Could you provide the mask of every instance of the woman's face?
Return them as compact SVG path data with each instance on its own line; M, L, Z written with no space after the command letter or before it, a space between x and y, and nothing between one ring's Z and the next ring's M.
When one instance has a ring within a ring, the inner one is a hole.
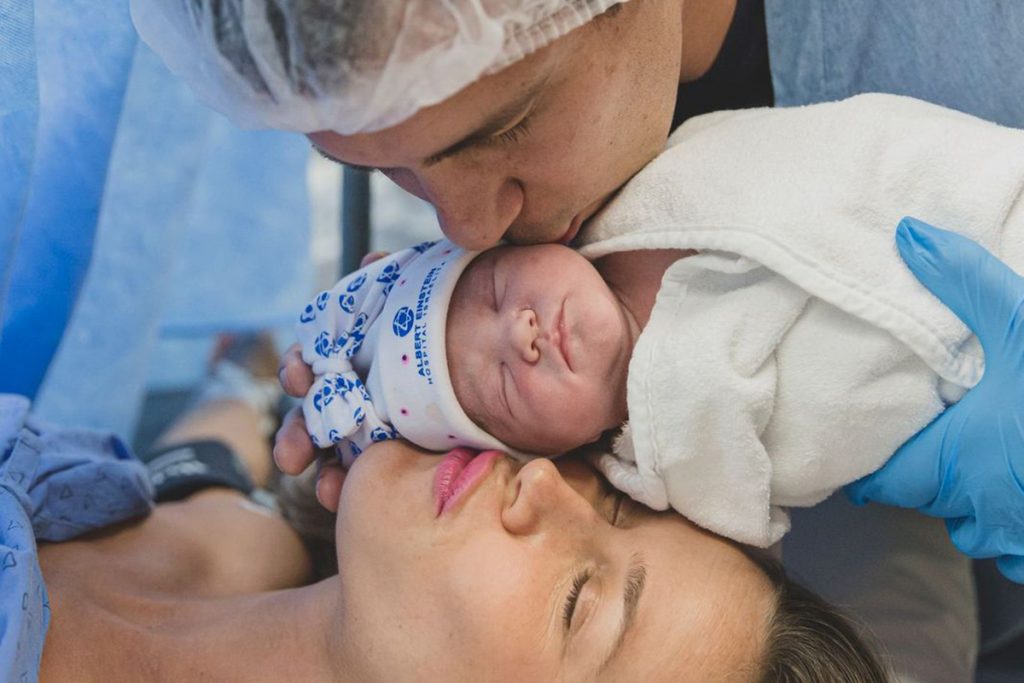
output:
M374 445L350 470L340 501L337 531L342 602L336 634L343 660L355 681L643 681L722 680L728 672L738 680L753 679L772 602L769 582L741 552L726 541L698 529L674 513L654 513L615 494L582 460L534 460L523 466L494 454L478 455L477 476L464 477L442 512L435 494L435 474L453 459L424 453L401 441Z

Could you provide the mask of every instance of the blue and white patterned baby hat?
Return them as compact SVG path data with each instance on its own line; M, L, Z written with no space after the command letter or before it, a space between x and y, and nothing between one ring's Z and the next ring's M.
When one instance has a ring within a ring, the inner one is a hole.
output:
M346 467L372 442L402 437L428 450L445 451L460 445L480 449L512 450L472 422L457 401L450 377L446 352L446 325L448 308L459 277L479 252L468 252L447 240L420 244L384 258L342 279L330 290L322 292L303 311L296 329L304 359L311 367L316 378L303 403L306 427L318 447L336 445Z

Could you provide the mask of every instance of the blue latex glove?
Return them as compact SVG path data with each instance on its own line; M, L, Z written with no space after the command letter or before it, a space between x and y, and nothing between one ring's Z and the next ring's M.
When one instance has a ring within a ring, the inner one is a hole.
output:
M960 400L902 446L882 469L848 486L845 491L855 503L874 502L917 509L926 514L944 518L953 543L962 553L975 558L996 558L1000 572L1015 582L1024 583L1024 279L972 240L906 217L897 228L896 239L900 254L914 275L977 335L985 353L985 372L980 382Z

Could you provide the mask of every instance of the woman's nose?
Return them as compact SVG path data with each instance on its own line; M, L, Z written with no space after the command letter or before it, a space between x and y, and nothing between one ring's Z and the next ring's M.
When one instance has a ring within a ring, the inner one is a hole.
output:
M509 501L502 512L502 523L509 532L518 535L526 535L539 532L553 525L563 528L590 509L588 504L573 491L550 460L545 458L535 458L521 468L510 485Z
M513 315L511 329L509 336L516 355L526 362L532 364L537 362L541 355L536 343L539 333L539 327L536 313L531 309L525 308L517 311Z
M419 172L419 182L426 198L434 207L443 233L456 244L470 250L482 250L497 245L518 217L524 205L524 192L520 181L502 175L490 174L474 169L460 169L456 164L443 161L435 167Z

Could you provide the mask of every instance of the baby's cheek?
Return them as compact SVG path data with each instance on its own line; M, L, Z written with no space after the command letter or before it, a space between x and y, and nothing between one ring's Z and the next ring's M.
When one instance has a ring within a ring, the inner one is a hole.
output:
M462 381L456 381L454 371L452 374L452 383L456 399L459 405L466 414L476 425L481 426L483 417L479 401L471 397L480 395L478 391L473 390Z
M605 430L618 426L626 418L625 411L614 408L609 389L603 386L576 387L565 401L561 402L558 415L561 419L555 423L563 425L563 429L570 430L579 436L580 445L594 440Z

